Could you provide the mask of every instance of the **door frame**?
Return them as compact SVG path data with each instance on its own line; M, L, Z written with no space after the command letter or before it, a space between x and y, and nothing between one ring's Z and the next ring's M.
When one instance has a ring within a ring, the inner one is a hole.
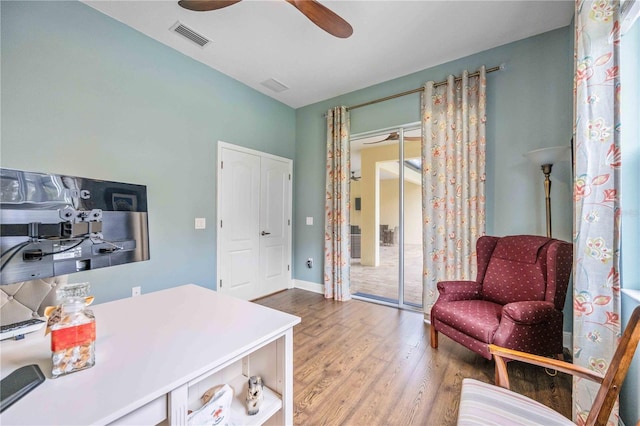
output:
M353 299L366 301L399 308L402 309L422 312L423 306L418 306L412 303L406 302L404 294L405 286L405 280L404 271L405 267L404 250L405 217L404 212L404 166L399 168L399 174L398 178L399 184L399 199L398 212L399 216L398 261L398 294L397 303L394 303L376 298L375 296L352 294ZM404 133L408 131L415 130L421 128L421 122L413 122L394 126L350 135L350 141L361 139L373 136L377 136L395 132L399 132L398 151L398 158L399 164L404 165ZM375 181L376 189L375 211L376 219L376 224L374 228L374 232L378 232L379 216L379 166L376 165ZM375 261L376 267L379 263L379 247L376 247L375 254ZM379 241L379 236L376 235L375 242Z
M221 205L219 185L221 180L222 160L222 150L227 149L257 156L285 162L288 164L290 178L289 181L289 196L287 209L289 217L288 222L288 228L289 230L287 234L288 250L286 257L289 263L287 288L293 288L292 271L292 205L293 189L292 185L293 181L293 160L288 158L283 157L241 146L218 140L216 166L216 278L215 283L216 287L216 291L224 292L219 285L221 278L221 248L222 242L220 237L221 211Z

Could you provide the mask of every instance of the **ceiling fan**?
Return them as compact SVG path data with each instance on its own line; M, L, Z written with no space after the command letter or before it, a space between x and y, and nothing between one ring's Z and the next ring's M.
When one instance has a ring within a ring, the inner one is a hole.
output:
M315 0L285 0L297 9L315 24L322 29L338 38L347 38L352 35L353 31L351 25L335 13ZM183 8L194 11L208 11L220 9L237 3L242 0L181 0L177 3Z
M374 144L381 143L386 141L399 140L399 134L396 132L394 132L389 134L386 138L377 141L369 142L363 142L363 145L367 144ZM420 141L422 138L418 136L416 137L408 136L404 136L404 140L407 141Z

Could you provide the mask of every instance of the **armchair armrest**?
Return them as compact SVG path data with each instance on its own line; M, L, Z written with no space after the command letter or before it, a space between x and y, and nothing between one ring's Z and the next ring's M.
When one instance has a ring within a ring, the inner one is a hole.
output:
M494 356L496 365L496 384L509 389L509 380L506 367L506 360L515 360L524 362L542 367L553 369L568 374L593 381L600 384L603 380L604 376L580 366L575 365L567 362L528 353L510 349L491 344L489 346L490 353Z
M503 306L503 314L517 323L524 324L536 324L548 321L556 311L554 304L552 302L540 301L523 301L509 303Z
M448 301L471 300L480 299L482 286L481 284L474 281L442 281L437 283L437 287L439 292L439 300Z

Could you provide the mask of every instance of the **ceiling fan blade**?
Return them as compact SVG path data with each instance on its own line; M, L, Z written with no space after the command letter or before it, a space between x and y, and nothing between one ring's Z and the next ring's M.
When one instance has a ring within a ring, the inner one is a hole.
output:
M316 25L327 32L339 38L347 38L352 35L353 29L349 23L326 7L314 0L285 0L295 7Z
M396 132L392 132L394 133L391 133L385 138L378 141L370 142L364 142L363 145L382 143L380 142L399 140L399 134ZM404 139L406 141L418 141L422 140L422 138L417 136L405 136Z
M391 133L385 138L377 141L371 142L365 142L362 144L374 144L381 143L387 141L393 140L397 140L399 137L398 133L394 132L392 133Z
M181 0L177 3L183 8L194 11L210 11L220 9L237 3L242 0Z
M382 140L371 142L363 142L363 145L371 145L381 143L387 141L387 139L382 139Z
M375 144L393 140L394 138L391 137L392 134L383 139L378 140L380 141L366 142L362 142L362 145L375 145Z

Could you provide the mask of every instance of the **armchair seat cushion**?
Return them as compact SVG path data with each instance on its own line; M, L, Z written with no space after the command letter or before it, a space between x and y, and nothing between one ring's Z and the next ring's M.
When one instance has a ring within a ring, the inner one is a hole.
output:
M564 425L575 425L571 421L550 408L527 397L498 386L492 385L472 379L463 379L457 424L460 426L485 425L543 425L547 426Z
M476 339L482 342L490 343L500 324L501 314L503 306L489 301L479 300L463 300L433 305L432 317L443 323Z

